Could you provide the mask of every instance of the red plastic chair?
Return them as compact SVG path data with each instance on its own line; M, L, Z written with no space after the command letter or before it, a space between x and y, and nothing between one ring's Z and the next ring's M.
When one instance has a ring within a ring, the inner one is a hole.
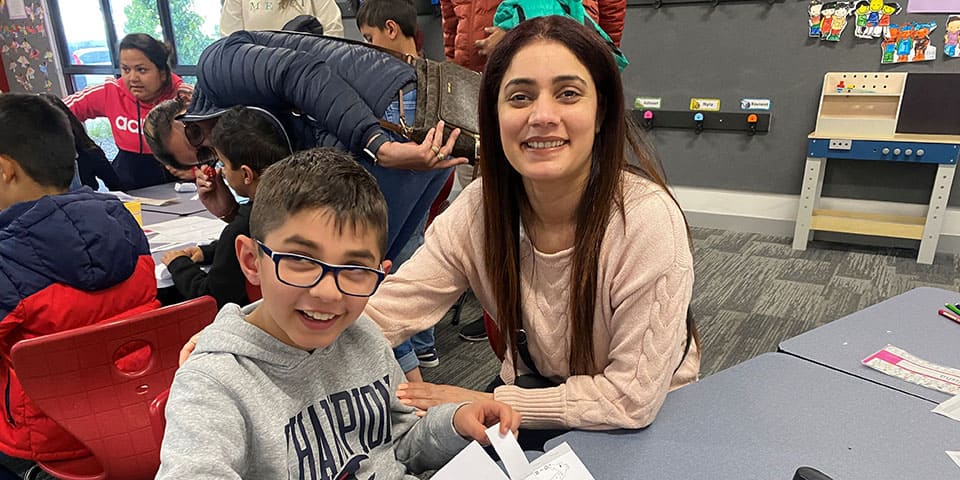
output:
M205 296L196 299L140 314L113 322L98 324L18 342L12 349L12 362L24 390L37 406L86 446L93 455L80 459L39 463L42 468L55 477L66 480L152 479L158 470L160 442L155 433L156 412L151 416L150 405L168 390L178 365L179 351L190 337L212 322L218 310L213 297Z

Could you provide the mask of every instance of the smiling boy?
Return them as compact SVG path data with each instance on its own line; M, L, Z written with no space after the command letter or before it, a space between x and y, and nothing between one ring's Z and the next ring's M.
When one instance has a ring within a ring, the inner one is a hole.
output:
M429 409L422 418L396 398L396 388L404 376L380 330L361 312L391 266L384 258L387 218L386 205L374 178L345 153L330 148L301 151L267 169L261 178L250 220L251 237L239 236L236 241L238 259L247 280L261 288L263 300L244 308L228 303L200 337L195 351L177 373L166 409L167 424L157 478L342 478L351 474L364 479L412 478L407 473L440 467L466 445L468 439L486 440L484 426L500 422L502 432L519 425L519 416L503 403L491 401L442 405Z

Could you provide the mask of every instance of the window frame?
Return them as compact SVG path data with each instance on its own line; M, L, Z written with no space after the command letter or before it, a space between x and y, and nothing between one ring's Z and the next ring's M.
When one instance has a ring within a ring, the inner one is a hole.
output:
M116 27L113 20L111 0L98 0L103 17L111 65L75 65L71 62L68 41L66 37L60 12L60 0L47 0L50 20L54 31L53 36L55 40L62 68L60 74L68 95L76 92L74 85L73 77L80 75L112 75L118 79L120 75L118 52L120 39L117 34ZM174 50L172 61L176 66L173 70L178 76L196 76L197 69L195 64L191 65L179 65L177 54L178 48L174 32L169 2L165 0L157 0L157 8L163 37L162 41L166 42L173 46Z

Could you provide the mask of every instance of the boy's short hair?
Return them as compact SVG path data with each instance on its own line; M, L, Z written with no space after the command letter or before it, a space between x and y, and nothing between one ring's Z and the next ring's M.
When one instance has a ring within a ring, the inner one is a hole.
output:
M182 165L169 150L165 144L171 134L173 122L178 115L186 109L186 103L178 98L162 101L150 110L143 124L143 134L154 157L163 164L179 170L187 170L192 169L194 165Z
M357 27L369 26L384 29L388 20L392 20L398 24L403 34L411 38L415 37L417 30L417 12L412 0L365 0L360 7L356 15Z
M279 121L268 112L254 107L235 106L221 115L211 132L210 141L211 145L225 156L230 163L229 167L235 170L246 165L259 175L264 169L291 154L290 142Z
M308 209L329 209L334 215L336 228L341 229L349 223L356 231L368 227L377 233L381 256L386 253L387 237L387 209L386 202L375 178L357 163L349 153L333 148L326 147L299 151L267 168L264 172L258 185L250 219L250 232L255 239L263 241L270 232L280 227L291 216Z
M56 188L64 191L68 190L74 175L76 152L72 131L67 117L49 101L35 94L8 93L0 95L0 154L11 158L16 161L28 176L39 185Z

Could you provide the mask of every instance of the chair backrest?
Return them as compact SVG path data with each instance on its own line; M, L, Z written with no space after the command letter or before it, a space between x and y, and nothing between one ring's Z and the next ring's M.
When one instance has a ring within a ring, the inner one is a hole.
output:
M98 324L18 342L12 349L12 363L25 392L39 408L91 450L104 471L104 478L132 480L153 478L159 467L159 442L152 427L149 407L156 397L169 388L178 365L179 352L190 337L212 322L218 310L213 297L206 296L104 324Z
M262 295L260 287L256 285L251 284L249 281L245 281L245 288L248 300L251 303L261 299Z

